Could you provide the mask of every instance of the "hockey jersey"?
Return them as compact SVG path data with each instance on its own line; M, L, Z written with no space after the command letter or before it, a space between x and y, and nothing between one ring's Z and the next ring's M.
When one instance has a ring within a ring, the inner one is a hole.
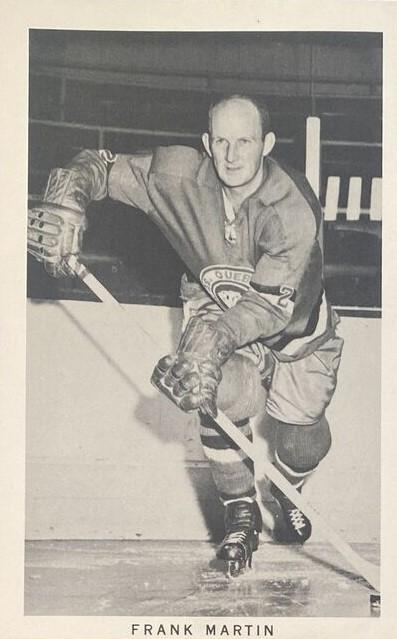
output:
M71 162L70 168L86 172L91 181L91 199L100 199L106 195L143 210L154 221L185 263L193 277L222 311L221 320L232 333L239 346L254 343L265 344L279 359L288 361L303 357L312 352L334 334L337 317L327 303L323 289L322 214L319 203L305 178L269 157L264 158L264 179L258 190L243 202L235 218L231 220L224 191L209 157L190 147L171 146L157 148L151 153L112 156L108 152L84 151Z

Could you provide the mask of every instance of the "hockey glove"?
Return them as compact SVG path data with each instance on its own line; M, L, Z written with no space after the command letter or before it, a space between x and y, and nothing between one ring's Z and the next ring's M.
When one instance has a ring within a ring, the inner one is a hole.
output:
M56 169L51 172L44 195L43 201L28 211L28 251L39 261L44 263L45 268L50 275L57 277L70 275L74 271L68 266L67 259L73 255L78 256L81 250L83 233L87 226L85 211L89 201L86 185L77 172L69 169Z
M198 317L193 317L188 324L179 345L175 356L168 355L159 361L153 372L151 380L153 384L179 407L186 412L197 409L215 418L217 414L217 392L219 384L222 378L221 367L235 350L236 344L231 334L216 322L205 321Z

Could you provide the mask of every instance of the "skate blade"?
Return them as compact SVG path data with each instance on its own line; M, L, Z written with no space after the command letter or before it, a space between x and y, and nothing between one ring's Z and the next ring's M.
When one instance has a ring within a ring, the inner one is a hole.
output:
M226 564L226 576L230 579L235 579L238 577L242 576L248 572L252 567L250 560L246 562L237 560L228 560Z
M226 574L229 579L234 579L240 575L244 572L245 567L240 561L234 560L228 560L227 563L226 570Z

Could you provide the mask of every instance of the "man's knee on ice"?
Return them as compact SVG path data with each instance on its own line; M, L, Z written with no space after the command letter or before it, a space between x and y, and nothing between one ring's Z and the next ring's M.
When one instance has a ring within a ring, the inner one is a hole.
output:
M238 421L256 415L265 406L266 394L262 385L260 376L257 368L253 362L248 358L238 354L234 354L222 367L222 380L218 389L218 399L217 404L219 409L226 414L227 417L233 421Z

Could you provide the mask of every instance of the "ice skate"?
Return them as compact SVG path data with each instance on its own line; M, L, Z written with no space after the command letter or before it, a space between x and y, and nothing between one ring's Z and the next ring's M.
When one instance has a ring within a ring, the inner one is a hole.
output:
M270 490L271 494L277 501L280 507L281 513L275 517L275 526L273 532L273 536L274 540L280 543L293 544L302 544L308 540L311 534L312 530L311 522L282 492L279 488L272 483Z
M240 500L227 504L225 512L225 526L226 534L217 551L217 558L222 559L226 561L226 573L228 577L233 578L244 572L247 566L251 569L252 563L252 553L257 550L259 541L259 533L262 528L262 519L257 502L249 502Z

